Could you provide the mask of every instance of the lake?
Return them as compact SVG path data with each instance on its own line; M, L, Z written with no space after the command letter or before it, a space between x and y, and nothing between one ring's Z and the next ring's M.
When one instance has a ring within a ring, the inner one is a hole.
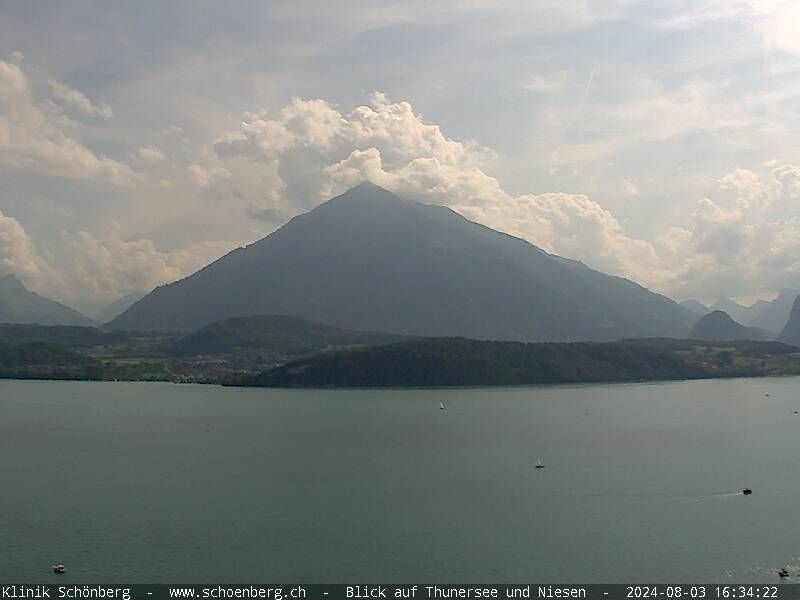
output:
M639 384L420 390L278 390L142 383L0 381L0 581L6 582L471 583L777 582L773 568L800 563L800 414L800 377ZM67 565L67 575L52 575L50 565L57 561ZM547 468L532 468L539 457Z

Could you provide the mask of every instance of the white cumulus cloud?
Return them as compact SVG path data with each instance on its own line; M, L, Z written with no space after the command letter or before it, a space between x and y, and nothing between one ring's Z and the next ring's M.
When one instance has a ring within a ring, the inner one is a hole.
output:
M72 108L86 115L102 118L107 120L113 117L113 112L110 106L106 104L95 104L79 90L70 87L60 81L50 80L49 85L53 98L67 107Z
M18 63L0 60L0 166L31 171L38 173L74 179L103 181L114 185L125 186L134 184L136 175L128 165L106 157L99 157L78 140L69 122L61 115L47 110L47 106L36 101L31 91L28 79ZM65 94L80 105L77 96Z

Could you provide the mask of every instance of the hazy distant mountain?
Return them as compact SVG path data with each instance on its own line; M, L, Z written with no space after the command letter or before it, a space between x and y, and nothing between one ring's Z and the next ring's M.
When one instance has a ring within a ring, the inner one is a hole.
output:
M800 346L800 297L795 299L787 324L781 332L778 339L782 342L796 346Z
M751 307L750 312L750 318L744 322L749 326L757 327L779 333L786 325L793 305L800 292L794 289L782 289L774 301L760 301Z
M698 301L693 299L689 299L681 302L680 301L680 305L694 313L698 315L707 315L712 310Z
M800 291L786 288L781 290L774 300L760 300L750 306L744 306L729 298L722 298L715 303L704 313L699 313L697 305L691 300L680 304L700 314L706 314L711 310L720 310L727 313L736 321L747 326L759 328L773 332L776 336L786 325L794 300L800 295Z
M537 341L548 340L610 340L626 337L661 336L683 337L690 328L694 316L685 308L626 279L604 275L577 262L551 255L527 242L470 221L445 207L427 205L398 197L372 184L363 184L295 218L269 236L245 248L237 249L184 280L158 288L111 322L111 327L128 329L191 331L225 318L261 314L288 314L342 328L416 335L459 335L482 339Z
M770 332L755 328L746 327L735 321L726 312L715 310L706 315L702 316L692 328L688 335L689 339L713 341L740 340L767 340L772 338Z
M136 302L149 293L145 291L135 291L125 295L110 303L95 315L95 319L100 323L106 323L110 321L127 310L131 306Z
M718 300L710 307L709 312L714 311L721 311L727 313L732 319L738 323L746 323L749 319L749 308L740 304L730 298L724 297Z
M0 278L0 323L9 323L53 325L79 325L88 326L92 325L93 321L73 309L28 290L14 274Z

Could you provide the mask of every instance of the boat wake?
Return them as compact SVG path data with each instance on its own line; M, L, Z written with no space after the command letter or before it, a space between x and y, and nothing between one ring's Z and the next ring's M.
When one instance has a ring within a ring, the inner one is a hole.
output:
M759 579L770 580L774 578L787 583L795 583L800 580L800 564L796 564L800 558L796 557L792 557L793 564L788 564L784 566L775 567L763 566L754 566L746 568L739 572L735 569L730 569L725 572L726 578L730 580L740 580L743 578L752 580L754 576Z

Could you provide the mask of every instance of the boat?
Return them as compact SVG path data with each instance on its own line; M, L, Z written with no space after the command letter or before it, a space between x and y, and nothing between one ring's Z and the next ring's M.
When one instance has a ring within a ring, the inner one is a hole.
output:
M541 459L538 459L535 465L535 468L538 469L542 469L546 466L542 463Z
M65 566L62 564L54 564L53 566L52 564L53 571L58 574L63 574L65 571Z
M783 568L779 570L778 569L777 573L781 578L785 578L789 576L790 575L789 571L785 568Z
M745 487L747 488L743 488L742 493L744 495L748 495L752 494L752 490L753 489Z
M442 403L441 401L439 406L440 410L444 410L445 408L443 401Z

